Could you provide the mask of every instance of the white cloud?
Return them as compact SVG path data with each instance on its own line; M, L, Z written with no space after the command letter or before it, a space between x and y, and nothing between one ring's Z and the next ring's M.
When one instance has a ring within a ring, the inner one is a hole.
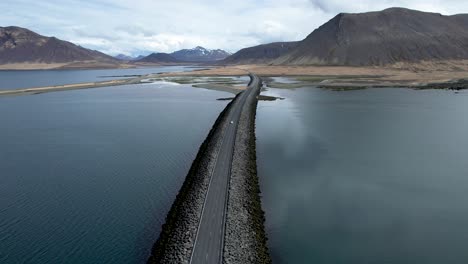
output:
M25 0L1 0L2 24L27 27L41 34L52 36L71 41L80 45L112 54L120 53L131 54L146 53L152 51L169 52L183 48L189 48L200 45L209 48L221 48L233 52L243 47L275 41L286 41L303 39L313 30L340 12L360 12L385 9L394 6L398 6L447 14L461 13L468 10L468 2L452 0L384 0L380 1L364 0L347 1L337 0L240 0L236 1L220 0L203 0L199 1L183 0L170 1L162 0L45 0L41 1Z

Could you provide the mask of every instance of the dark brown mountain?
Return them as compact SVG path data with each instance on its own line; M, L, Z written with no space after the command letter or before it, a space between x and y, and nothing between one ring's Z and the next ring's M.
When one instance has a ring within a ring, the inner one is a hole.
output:
M36 63L43 64L60 63L62 64L69 63L86 62L89 66L90 62L95 62L103 64L116 64L117 60L107 55L97 51L91 50L81 47L69 42L60 40L54 37L47 37L43 36L24 28L16 27L0 27L0 64L23 63Z
M153 53L136 61L138 63L151 63L158 64L173 63L177 63L181 62L169 54L165 53Z
M415 62L426 60L468 59L468 15L444 16L440 14L423 12L400 8L392 8L382 11L357 14L340 14L314 31L295 48L289 52L274 60L273 64L316 65L350 65L354 66L369 65L384 65L399 62Z
M239 51L228 57L219 63L226 64L247 64L264 63L268 63L275 59L276 59L283 55L297 46L297 42L277 42L275 43L265 44L253 47L245 48Z

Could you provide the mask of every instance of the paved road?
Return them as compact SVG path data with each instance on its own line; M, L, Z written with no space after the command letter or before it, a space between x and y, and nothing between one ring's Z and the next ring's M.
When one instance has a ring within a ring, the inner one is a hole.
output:
M201 264L222 263L222 257L224 242L224 237L225 217L228 193L228 185L233 154L234 143L236 137L237 127L241 112L248 96L253 92L260 88L261 82L258 76L250 74L251 81L247 90L242 93L239 98L234 104L227 121L233 121L233 124L229 124L222 138L222 144L217 156L215 167L212 173L210 183L202 212L202 216L198 230L190 262L192 264Z

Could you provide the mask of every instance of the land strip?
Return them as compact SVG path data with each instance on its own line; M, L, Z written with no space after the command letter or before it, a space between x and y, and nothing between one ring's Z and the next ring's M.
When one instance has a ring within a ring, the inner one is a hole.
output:
M22 89L0 90L0 96L25 95L79 89L84 89L131 84L137 84L142 82L167 78L171 81L187 84L193 84L194 87L226 91L236 94L246 88L241 85L236 85L230 82L221 81L193 82L194 78L205 77L218 78L243 76L248 71L263 77L291 77L299 79L299 83L287 85L277 84L266 78L271 87L282 88L292 88L312 86L336 90L388 87L404 87L418 89L453 89L457 90L468 89L468 60L458 60L456 61L447 61L412 63L401 63L385 67L357 67L335 66L282 66L260 65L243 65L223 66L207 69L199 69L187 72L177 72L146 75L134 78L107 81L32 88Z
M221 112L205 140L202 144L197 155L175 200L167 216L158 239L154 245L147 263L189 263L192 253L193 246L196 236L203 206L210 181L212 172L216 164L217 156L221 147L222 141L225 131L229 125L229 117L232 111L232 106L236 99L227 105L225 109Z
M87 89L105 87L124 85L141 83L143 77L138 77L136 78L122 79L105 81L99 82L94 82L71 84L61 85L40 87L19 89L5 90L0 90L0 96L25 95L29 95L45 93L52 92L74 90L83 89Z
M468 60L459 60L455 61L424 62L418 63L401 63L384 67L359 67L337 66L283 66L261 65L239 65L225 66L194 72L165 73L159 76L179 76L237 76L241 75L246 71L251 72L263 77L288 77L309 78L307 85L319 86L323 88L338 89L344 87L358 87L362 88L383 87L406 87L418 89L450 89L454 83L458 83L457 87L468 78ZM468 86L464 85L465 90Z
M260 91L261 83L258 77L253 75L248 89L238 95L222 112L202 146L168 215L160 236L154 246L148 263L270 263L266 245L266 237L263 228L264 217L260 202L258 181L256 177L254 121L257 97ZM244 248L233 251L232 240L242 236L241 241L245 242ZM241 151L247 146L243 142L254 148L247 150L247 155L240 156L235 153ZM241 220L237 218L237 213L241 213L248 218ZM231 174L235 174L239 179L233 183ZM232 229L239 224L246 225L241 229ZM239 258L239 253L247 257ZM235 205L238 201L243 204Z
M264 223L265 219L261 204L259 180L257 175L256 152L255 122L257 103L259 99L260 88L250 94L241 112L235 141L231 174L229 185L229 195L227 207L225 239L224 248L224 255L223 263L228 264L238 264L271 263L271 259L267 247L267 240L264 227Z

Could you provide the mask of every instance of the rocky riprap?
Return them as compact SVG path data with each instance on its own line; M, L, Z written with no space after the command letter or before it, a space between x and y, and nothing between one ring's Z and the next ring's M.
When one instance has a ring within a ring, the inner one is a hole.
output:
M251 93L242 110L235 142L231 175L229 186L229 192L225 236L224 251L223 255L225 264L271 263L271 259L267 247L267 240L264 228L264 213L261 207L260 190L256 164L255 122L256 110L260 88L256 93Z
M201 146L197 155L175 200L167 216L158 239L153 247L151 255L147 263L189 263L198 227L204 201L207 191L212 171L215 164L215 159L222 142L221 138L225 129L229 124L228 116L234 101L231 101L221 113L212 128L207 137Z
M260 191L256 167L255 130L255 118L259 89L249 95L242 110L235 141L228 195L223 258L223 263L272 263L268 252L266 235L264 229L264 213L261 208ZM189 263L203 206L216 157L222 142L222 136L229 123L228 117L234 102L238 100L238 96L225 108L216 121L207 137L203 143L181 188L167 216L160 235L153 248L148 263Z

